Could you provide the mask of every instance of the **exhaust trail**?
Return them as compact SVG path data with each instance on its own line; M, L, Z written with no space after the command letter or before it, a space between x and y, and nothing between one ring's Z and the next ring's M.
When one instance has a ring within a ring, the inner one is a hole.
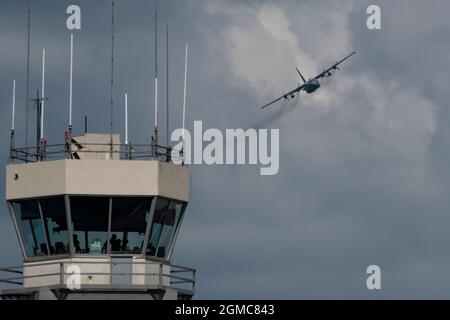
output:
M253 128L258 129L265 128L269 126L275 122L282 117L286 115L295 109L301 107L299 99L299 94L294 99L290 100L284 100L282 104L277 106L273 106L273 109L279 109L277 110L270 110L265 118L261 120L256 122L253 126Z

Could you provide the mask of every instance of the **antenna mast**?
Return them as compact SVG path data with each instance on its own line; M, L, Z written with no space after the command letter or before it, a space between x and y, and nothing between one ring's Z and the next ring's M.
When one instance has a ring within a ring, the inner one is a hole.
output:
M26 86L26 115L25 136L25 148L29 147L28 146L29 126L29 105L30 101L29 92L30 68L30 36L31 32L30 31L31 17L30 0L27 0L27 65Z
M169 134L170 136L169 129L169 27L170 26L166 25L166 55L167 53L166 60L166 69L167 73L166 80L167 81L166 86L166 137L166 147L169 148Z
M72 118L73 98L73 33L71 33L70 38L70 81L69 100L69 136L71 140L72 128Z
M72 119L73 97L73 33L71 33L70 36L70 63L69 96L69 120L68 133L65 133L67 158L69 159L71 158L71 154L72 132Z
M111 46L111 76L110 97L110 152L111 160L113 157L113 116L114 102L113 98L114 90L114 49L115 31L114 26L115 18L114 20L115 14L115 2L116 1L112 0L112 28L111 41L112 39Z
M12 153L14 148L15 148L15 113L16 95L16 82L14 79L13 84L13 91L12 110L12 117L11 132L10 149L10 153Z
M42 52L42 82L41 95L42 93L41 100L41 108L40 127L40 142L43 138L44 136L44 121L45 101L45 60L46 54L45 47Z
M154 158L158 157L157 156L156 152L157 154L158 136L158 55L157 42L158 44L157 37L157 3L155 3L155 104L154 125L154 133L152 141L152 153Z
M188 44L186 44L185 59L185 66L184 83L184 87L183 106L183 113L182 124L183 132L182 130L183 138L183 142L185 139L185 128L186 110L186 106L187 86L187 74L188 54Z
M132 148L130 144L129 145L128 134L128 95L129 94L125 93L125 158L128 160L132 159L131 158Z
M158 50L157 46L158 42L157 35L157 4L155 4L155 130L157 130L158 122L158 89L157 91L158 85Z
M125 143L127 146L129 142L128 141L128 95L129 94L125 93Z
M15 130L15 111L16 93L16 82L14 79L13 84L13 92L12 109L12 121L11 130L13 134Z
M39 90L38 89L37 92L36 99L34 100L36 104L36 108L37 114L36 121L36 159L38 162L40 158L41 144L41 137L40 139L41 131L41 125L42 103L42 99L40 95Z

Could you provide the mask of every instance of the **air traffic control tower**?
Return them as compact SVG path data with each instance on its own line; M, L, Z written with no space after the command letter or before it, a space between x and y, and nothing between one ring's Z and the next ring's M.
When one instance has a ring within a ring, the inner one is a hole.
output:
M12 217L24 259L22 266L0 269L0 280L3 284L0 294L0 299L150 299L191 299L195 289L195 269L171 265L171 258L189 198L189 172L186 166L173 164L169 149L154 145L137 145L121 144L119 135L87 133L73 138L66 134L66 143L58 145L47 145L46 141L40 141L39 146L34 148L15 148L12 142L9 163L6 170L6 201Z

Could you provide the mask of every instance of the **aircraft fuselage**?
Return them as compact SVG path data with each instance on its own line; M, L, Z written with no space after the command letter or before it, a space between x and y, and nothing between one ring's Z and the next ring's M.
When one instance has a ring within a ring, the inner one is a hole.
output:
M317 79L314 79L310 80L304 85L303 90L307 93L309 94L315 92L319 87L320 89L320 84L318 80Z

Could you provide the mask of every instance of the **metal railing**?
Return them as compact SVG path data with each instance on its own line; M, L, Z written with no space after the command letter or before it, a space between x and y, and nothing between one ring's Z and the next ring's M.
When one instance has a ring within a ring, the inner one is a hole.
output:
M4 273L8 273L19 274L23 275L23 267L21 266L13 266L15 267L0 268L0 274ZM19 281L23 278L21 276L17 276L15 277L11 277L2 279L1 277L0 279L0 283L4 283L16 285L23 285L23 281Z
M192 268L180 266L162 262L137 262L133 261L129 262L115 262L111 261L60 261L39 263L26 266L19 266L4 268L0 268L0 275L5 272L10 276L5 278L0 278L0 283L18 286L22 286L26 285L31 288L46 286L69 288L68 278L76 274L83 280L83 276L91 279L95 276L103 277L101 283L85 283L81 280L79 291L84 288L95 289L96 287L100 289L119 287L123 287L127 289L134 288L139 289L144 288L149 289L164 289L168 287L179 290L181 292L190 295L194 295L196 282L196 270ZM67 271L67 266L79 266L81 271L82 265L88 266L92 269L98 267L106 266L109 271L102 271L82 272L76 273ZM112 270L114 265L123 265L128 266L133 270L130 272L113 272ZM129 277L129 282L117 284L113 279L118 276ZM47 269L54 269L54 271L44 272L38 272L38 267L47 267ZM35 269L31 275L24 275L24 268ZM134 272L133 267L144 266L144 272ZM156 272L145 272L145 266L158 270ZM170 273L165 273L165 266L170 268ZM37 282L42 285L33 284L33 280L44 280ZM153 279L148 283L149 276ZM110 281L104 281L107 277Z
M182 160L182 149L177 157L172 155L173 148L152 144L121 144L99 143L88 143L68 142L61 144L56 144L48 145L44 143L37 147L32 147L18 148L11 145L9 161L13 164L15 161L22 162L35 162L56 160L69 159L82 159L84 154L95 154L102 155L111 159L132 160L154 160L173 163L175 159L179 164Z

